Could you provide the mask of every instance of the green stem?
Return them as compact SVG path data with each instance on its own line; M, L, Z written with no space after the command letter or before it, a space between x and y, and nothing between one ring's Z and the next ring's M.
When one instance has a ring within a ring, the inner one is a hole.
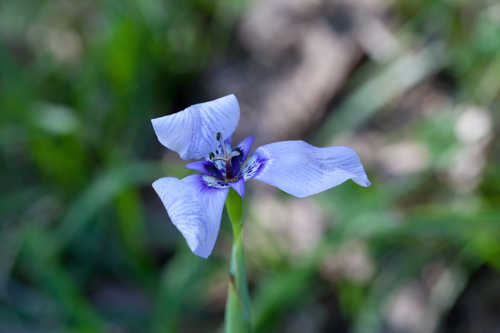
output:
M226 202L226 209L232 225L233 233L233 245L231 255L229 270L229 284L225 318L225 333L246 333L251 332L251 319L250 300L247 282L244 256L244 252L242 240L242 202L241 198L234 190L230 189Z

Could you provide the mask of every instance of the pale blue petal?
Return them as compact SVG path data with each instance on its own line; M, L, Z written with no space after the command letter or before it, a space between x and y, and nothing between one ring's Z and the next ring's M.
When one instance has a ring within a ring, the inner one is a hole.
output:
M153 183L153 187L163 203L172 222L182 234L186 240L192 252L201 257L205 258L209 256L213 249L219 230L222 213L228 190L227 188L223 189L211 188L207 187L202 180L202 175L192 175L181 179L169 177L158 179Z
M286 192L297 197L304 197L318 193L340 184L349 179L364 187L371 185L360 160L356 152L348 147L338 146L319 148L302 141L286 141L273 143L259 147L248 161L255 164L254 178L277 187Z
M240 196L242 198L244 198L245 188L244 182L245 184L245 182L243 178L242 178L237 181L238 182L229 183L230 187L234 189Z
M198 159L206 157L209 153L215 150L219 146L215 136L220 132L224 140L230 137L236 128L240 117L240 111L238 101L234 95L227 95L227 96L207 102L193 105L180 112L158 118L152 119L152 124L155 132L159 140L163 145L179 154L182 159Z
M242 151L243 156L242 156L241 160L242 162L245 161L249 153L251 148L254 141L254 136L251 136L246 138L239 143L237 147L239 147Z

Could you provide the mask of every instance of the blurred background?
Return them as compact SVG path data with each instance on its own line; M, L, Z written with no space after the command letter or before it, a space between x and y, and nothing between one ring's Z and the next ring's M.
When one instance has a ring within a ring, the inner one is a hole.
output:
M500 332L500 140L498 107L500 100L500 3L496 0L262 0L258 1L166 0L115 1L111 0L1 0L0 13L0 332L219 332L223 324L231 234L226 217L213 254L207 261L191 254L182 236L175 229L150 185L157 177L189 175L178 156L158 144L149 119L184 109L190 105L234 92L240 100L242 115L234 140L256 134L256 146L278 140L303 139L318 146L349 145L359 153L373 185L366 189L349 182L316 196L299 200L252 180L245 199L245 244L256 332Z

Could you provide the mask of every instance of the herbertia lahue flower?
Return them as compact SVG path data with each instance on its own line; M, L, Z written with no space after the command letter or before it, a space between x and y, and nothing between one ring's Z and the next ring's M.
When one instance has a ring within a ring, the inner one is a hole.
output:
M230 187L243 197L245 190L245 182L253 178L274 186L296 197L305 197L324 191L340 184L349 179L362 186L368 187L370 183L358 156L352 149L342 146L319 148L302 141L287 141L271 143L258 148L248 158L254 137L248 137L236 146L232 146L231 137L237 126L240 116L239 103L233 94L207 102L193 105L180 112L158 118L152 119L153 128L161 144L174 151L184 160L199 160L187 164L186 168L200 172L181 179L170 177L160 178L153 183L153 187L163 203L172 222L183 235L193 253L205 258L211 254L218 234L223 208Z

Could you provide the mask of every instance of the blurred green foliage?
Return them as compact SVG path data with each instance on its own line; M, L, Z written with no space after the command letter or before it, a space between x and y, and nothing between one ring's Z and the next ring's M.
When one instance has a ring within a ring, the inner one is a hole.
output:
M0 332L212 332L222 328L228 258L215 255L206 261L191 254L168 220L149 184L161 175L185 175L182 165L161 162L161 148L155 139L148 119L189 106L203 96L199 82L200 74L227 50L239 16L245 12L241 2L197 0L183 1L40 1L20 0L0 2L0 191ZM382 64L366 60L347 83L347 96L311 139L322 145L332 139L332 134L355 137L359 128L371 122L377 127L382 116L399 112L390 102L412 89L440 75L450 82L448 107L392 131L388 141L415 140L429 149L429 162L423 170L400 178L387 174L376 162L366 167L374 185L366 190L349 183L315 197L327 219L328 228L311 252L298 258L278 251L278 257L248 259L256 332L283 331L289 318L319 307L334 311L354 333L383 331L386 305L400 287L417 278L433 263L443 263L452 272L453 290L433 303L439 322L451 308L470 277L481 265L500 268L500 191L498 114L492 113L493 129L476 190L462 192L450 185L444 174L455 166L454 154L464 147L453 130L458 116L455 106L464 102L495 111L498 107L500 87L500 9L490 2L395 0L392 10L404 21L398 33L422 51L403 54ZM371 278L359 281L346 277L330 282L322 271L327 258L352 241L364 243L375 268ZM331 318L324 331L346 328Z
M166 215L152 216L145 202L152 194L142 192L156 178L176 170L162 170L159 152L148 119L173 110L179 100L189 104L197 99L195 78L224 48L239 7L238 3L218 4L207 1L166 2L150 1L81 1L8 1L0 3L0 114L1 184L2 248L0 288L2 292L0 331L48 331L108 332L121 327L142 333L145 326L157 332L175 329L184 316L180 311L188 304L195 311L196 283L201 289L204 274L208 268L200 266L201 260L193 256L172 258L175 249L168 238L173 229L164 228ZM132 299L117 300L118 309L96 300L114 280ZM152 241L145 223L145 219L154 219L161 223L158 237Z

